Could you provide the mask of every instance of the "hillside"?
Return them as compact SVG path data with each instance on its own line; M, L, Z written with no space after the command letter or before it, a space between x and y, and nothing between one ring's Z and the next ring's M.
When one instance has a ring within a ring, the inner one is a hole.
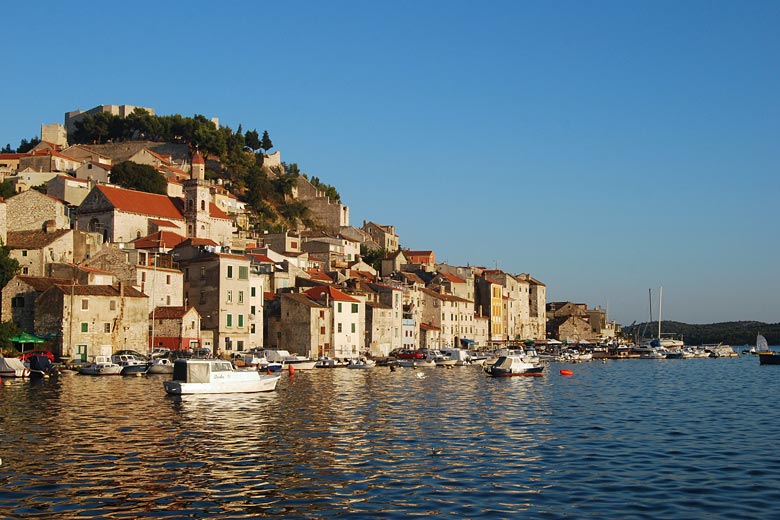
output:
M770 324L754 321L727 322L708 324L689 324L663 320L662 325L662 333L681 334L685 340L685 343L695 345L721 342L736 346L755 344L757 334L763 334L770 345L780 345L780 323ZM658 321L647 323L642 323L622 328L624 335L629 337L642 336L642 332L646 330L645 337L656 336L658 327Z

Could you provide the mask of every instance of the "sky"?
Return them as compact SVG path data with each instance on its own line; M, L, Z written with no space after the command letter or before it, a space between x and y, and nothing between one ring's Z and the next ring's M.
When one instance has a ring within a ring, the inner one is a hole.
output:
M41 2L4 5L2 51L5 74L0 86L0 146L40 135L40 124L63 123L64 112L107 104L151 106L158 114L204 115L232 128L267 130L283 160L337 188L356 227L366 221L395 226L403 248L434 251L437 261L529 273L547 286L547 301L573 301L607 309L610 317L625 325L649 319L648 289L653 289L653 315L657 320L659 287L663 287L663 319L694 323L751 320L780 323L780 287L777 201L780 189L780 1L494 1L482 3L432 0L423 2L149 2Z

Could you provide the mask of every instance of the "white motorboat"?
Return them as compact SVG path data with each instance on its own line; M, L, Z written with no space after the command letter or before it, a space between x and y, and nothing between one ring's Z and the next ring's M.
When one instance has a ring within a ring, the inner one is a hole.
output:
M441 351L443 355L455 360L455 365L457 366L472 365L472 358L469 353L466 349L454 348L442 348Z
M290 366L293 366L295 370L311 370L316 368L317 361L303 356L292 354L288 350L265 349L263 352L269 363L281 363L282 369L286 369Z
M515 354L502 355L492 364L484 368L485 372L495 377L522 376L541 376L544 368L541 364L532 362L523 356Z
M123 367L116 363L112 362L110 356L93 356L93 362L80 368L78 373L86 375L106 376L113 375L120 375Z
M316 364L316 368L337 368L344 367L347 365L343 362L329 357L323 357L318 360Z
M122 367L121 374L124 375L133 375L146 373L148 368L148 362L146 359L142 359L132 354L116 354L111 357L112 361Z
M146 371L147 374L173 374L174 362L167 357L159 357L152 360L149 364Z
M266 392L274 390L281 376L279 374L265 375L254 369L236 370L229 361L214 359L203 359L193 358L175 360L172 380L163 382L165 391L170 394L178 395L191 394L248 393Z
M10 358L0 357L0 377L12 378L10 377L24 378L30 376L30 371L20 359L16 358Z

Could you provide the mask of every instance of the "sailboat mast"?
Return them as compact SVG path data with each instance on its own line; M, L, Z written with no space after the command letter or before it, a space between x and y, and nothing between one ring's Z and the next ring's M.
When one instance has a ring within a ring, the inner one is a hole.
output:
M662 292L663 288L661 286L659 289L659 306L658 327L658 335L659 341L661 338L661 325L662 317L661 319L662 311Z

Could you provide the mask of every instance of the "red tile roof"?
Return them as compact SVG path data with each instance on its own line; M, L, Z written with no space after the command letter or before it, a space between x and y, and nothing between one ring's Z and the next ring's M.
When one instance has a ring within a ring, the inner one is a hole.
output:
M327 297L332 300L359 303L359 300L353 298L331 286L317 286L319 287L314 287L304 292L305 295L318 300L323 300Z
M185 237L170 231L159 231L144 237L140 238L133 241L134 247L137 249L158 248L162 247L167 248L173 248L185 240Z
M156 319L181 319L194 307L176 306L160 306L155 308L153 312L150 312L149 317Z
M196 150L193 154L192 156L191 163L194 164L204 164L205 166L205 161L202 155Z
M438 273L446 279L453 283L467 283L462 279L456 276L446 272L440 272Z
M95 186L111 203L115 208L127 212L164 218L178 220L184 220L183 216L169 196L161 195L103 185Z
M152 219L154 218L148 220L150 221L148 222L156 224L159 227L171 227L176 228L180 227L170 221L159 219Z
M263 263L275 263L272 259L265 255L253 253L247 254L247 256L251 258L253 260Z

